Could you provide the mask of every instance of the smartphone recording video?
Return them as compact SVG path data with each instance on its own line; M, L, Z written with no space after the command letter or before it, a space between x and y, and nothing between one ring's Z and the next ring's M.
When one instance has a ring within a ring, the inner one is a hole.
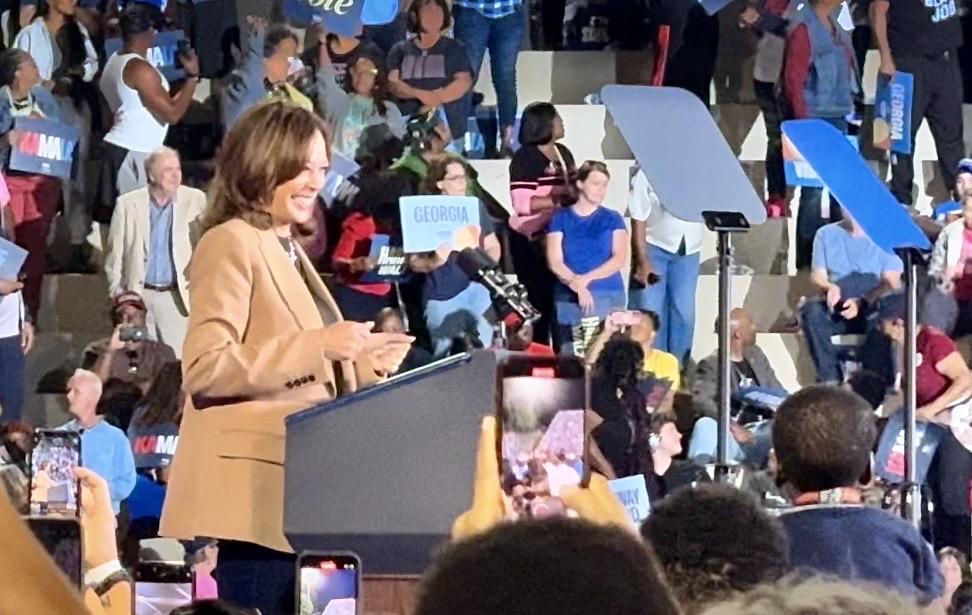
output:
M82 557L80 525L78 519L68 518L40 517L27 517L26 522L32 532L58 566L67 576L75 587L81 588L83 578L82 573Z
M298 615L357 615L358 611L357 607L360 590L360 560L356 555L349 553L334 554L312 553L303 553L298 559L298 586L297 590Z
M566 486L586 485L588 478L585 421L585 410L589 405L587 368L579 357L550 358L527 357L512 357L500 363L498 370L498 414L501 430L499 446L500 452L501 481L506 501L508 518L539 518L563 515L569 513L559 497L560 490Z
M194 576L190 566L179 562L141 562L134 571L135 591L135 615L169 615L173 610L191 603L194 595Z
M35 516L76 516L78 512L78 504L79 482L73 470L80 465L81 455L81 447L80 434L76 432L49 430L36 430L34 437L34 443L30 455L30 466L29 514Z

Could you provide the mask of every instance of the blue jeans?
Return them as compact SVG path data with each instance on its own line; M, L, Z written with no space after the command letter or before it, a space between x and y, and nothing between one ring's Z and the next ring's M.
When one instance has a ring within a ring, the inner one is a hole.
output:
M690 355L693 343L695 320L695 301L700 254L678 255L648 243L647 254L656 272L662 278L658 283L642 289L630 289L628 305L630 309L650 310L659 314L660 326L654 345L658 349L673 354L683 366Z
M467 288L448 300L430 300L425 303L425 318L431 341L434 356L438 359L447 355L456 337L476 335L484 347L490 347L493 340L493 327L483 314L491 307L492 302L489 292L483 285L472 281Z
M752 441L745 444L739 444L731 434L728 441L729 460L761 467L766 464L772 445L772 421L766 421L756 424L751 430L754 437ZM718 438L718 425L716 420L710 417L702 417L697 420L693 429L688 452L688 459L695 460L701 456L706 463L716 458Z
M577 301L576 296L571 298L559 297L555 299L555 314L558 333L556 337L559 344L559 353L565 355L574 355L574 341L573 328L580 323L583 319L596 317L602 321L614 311L623 310L626 302L625 295L622 291L597 294L593 293L594 303L594 308L591 314L584 314Z
M25 357L22 346L22 339L20 335L0 339L0 407L2 407L2 421L18 420L22 418L24 398Z
M800 318L801 328L817 372L817 381L824 383L838 383L842 381L842 374L837 350L831 340L833 335L864 334L867 329L867 315L862 313L852 320L848 320L832 312L823 300L808 300L801 309Z
M830 204L830 213L827 219L822 218L822 188L801 187L796 226L796 267L801 270L810 268L812 259L812 247L814 238L818 229L828 223L838 221L842 219L838 203L832 197ZM831 124L846 134L847 130L847 121L843 118L815 118L821 119Z
M501 127L514 126L517 108L516 73L517 57L522 45L524 33L524 23L523 8L522 4L513 14L497 19L488 18L476 10L457 6L453 6L454 26L454 38L462 43L467 49L473 73L474 84L478 78L486 50L489 49L491 73L497 97L499 121ZM472 92L466 95L471 98Z

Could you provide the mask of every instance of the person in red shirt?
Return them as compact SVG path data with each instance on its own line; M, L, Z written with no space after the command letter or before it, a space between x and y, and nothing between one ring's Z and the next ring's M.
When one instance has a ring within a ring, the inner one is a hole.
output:
M386 181L381 173L365 178L365 184L352 203L350 213L342 223L340 235L330 261L338 282L331 289L345 319L361 322L373 322L381 310L393 304L393 285L389 282L363 277L377 268L378 263L372 252L372 240L381 235L385 236L386 245L399 235L400 222L397 214L399 191L394 183Z
M951 338L932 326L920 325L916 339L916 392L918 420L950 426L952 418L952 409L968 403L972 397L972 373ZM951 546L968 553L972 547L970 520L969 485L972 474L972 455L951 432L947 431L939 444L929 478L934 503L933 530L936 548ZM900 294L883 298L878 312L882 330L892 341L898 355L897 365L904 365L903 349L905 338L906 299Z
M511 333L508 342L508 349L515 351L524 352L528 355L542 357L554 357L555 353L550 346L538 343L534 341L534 336L533 325L527 322Z

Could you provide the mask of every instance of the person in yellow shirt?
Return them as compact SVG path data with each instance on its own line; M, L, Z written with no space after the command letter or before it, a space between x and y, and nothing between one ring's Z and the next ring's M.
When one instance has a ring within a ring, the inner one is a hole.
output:
M589 365L594 365L608 339L617 334L624 335L641 346L645 356L643 370L645 378L654 378L653 391L646 391L646 399L649 405L656 410L671 411L675 393L681 386L681 367L675 355L653 348L659 325L659 317L655 312L649 311L632 310L612 313L605 320L602 331L591 344L587 353L586 360Z

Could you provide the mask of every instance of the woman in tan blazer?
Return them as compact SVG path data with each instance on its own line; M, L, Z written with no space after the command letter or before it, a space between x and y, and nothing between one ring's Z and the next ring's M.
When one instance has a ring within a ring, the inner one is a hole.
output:
M370 334L371 323L346 322L295 237L309 225L329 162L324 123L311 113L281 101L256 107L240 118L224 141L203 222L204 233L190 262L191 308L183 358L184 386L188 395L161 523L161 534L178 538L213 537L221 540L217 575L221 596L242 607L259 608L264 615L293 613L294 556L282 529L283 505L284 417L309 406L357 390L396 370L413 339L401 334Z

